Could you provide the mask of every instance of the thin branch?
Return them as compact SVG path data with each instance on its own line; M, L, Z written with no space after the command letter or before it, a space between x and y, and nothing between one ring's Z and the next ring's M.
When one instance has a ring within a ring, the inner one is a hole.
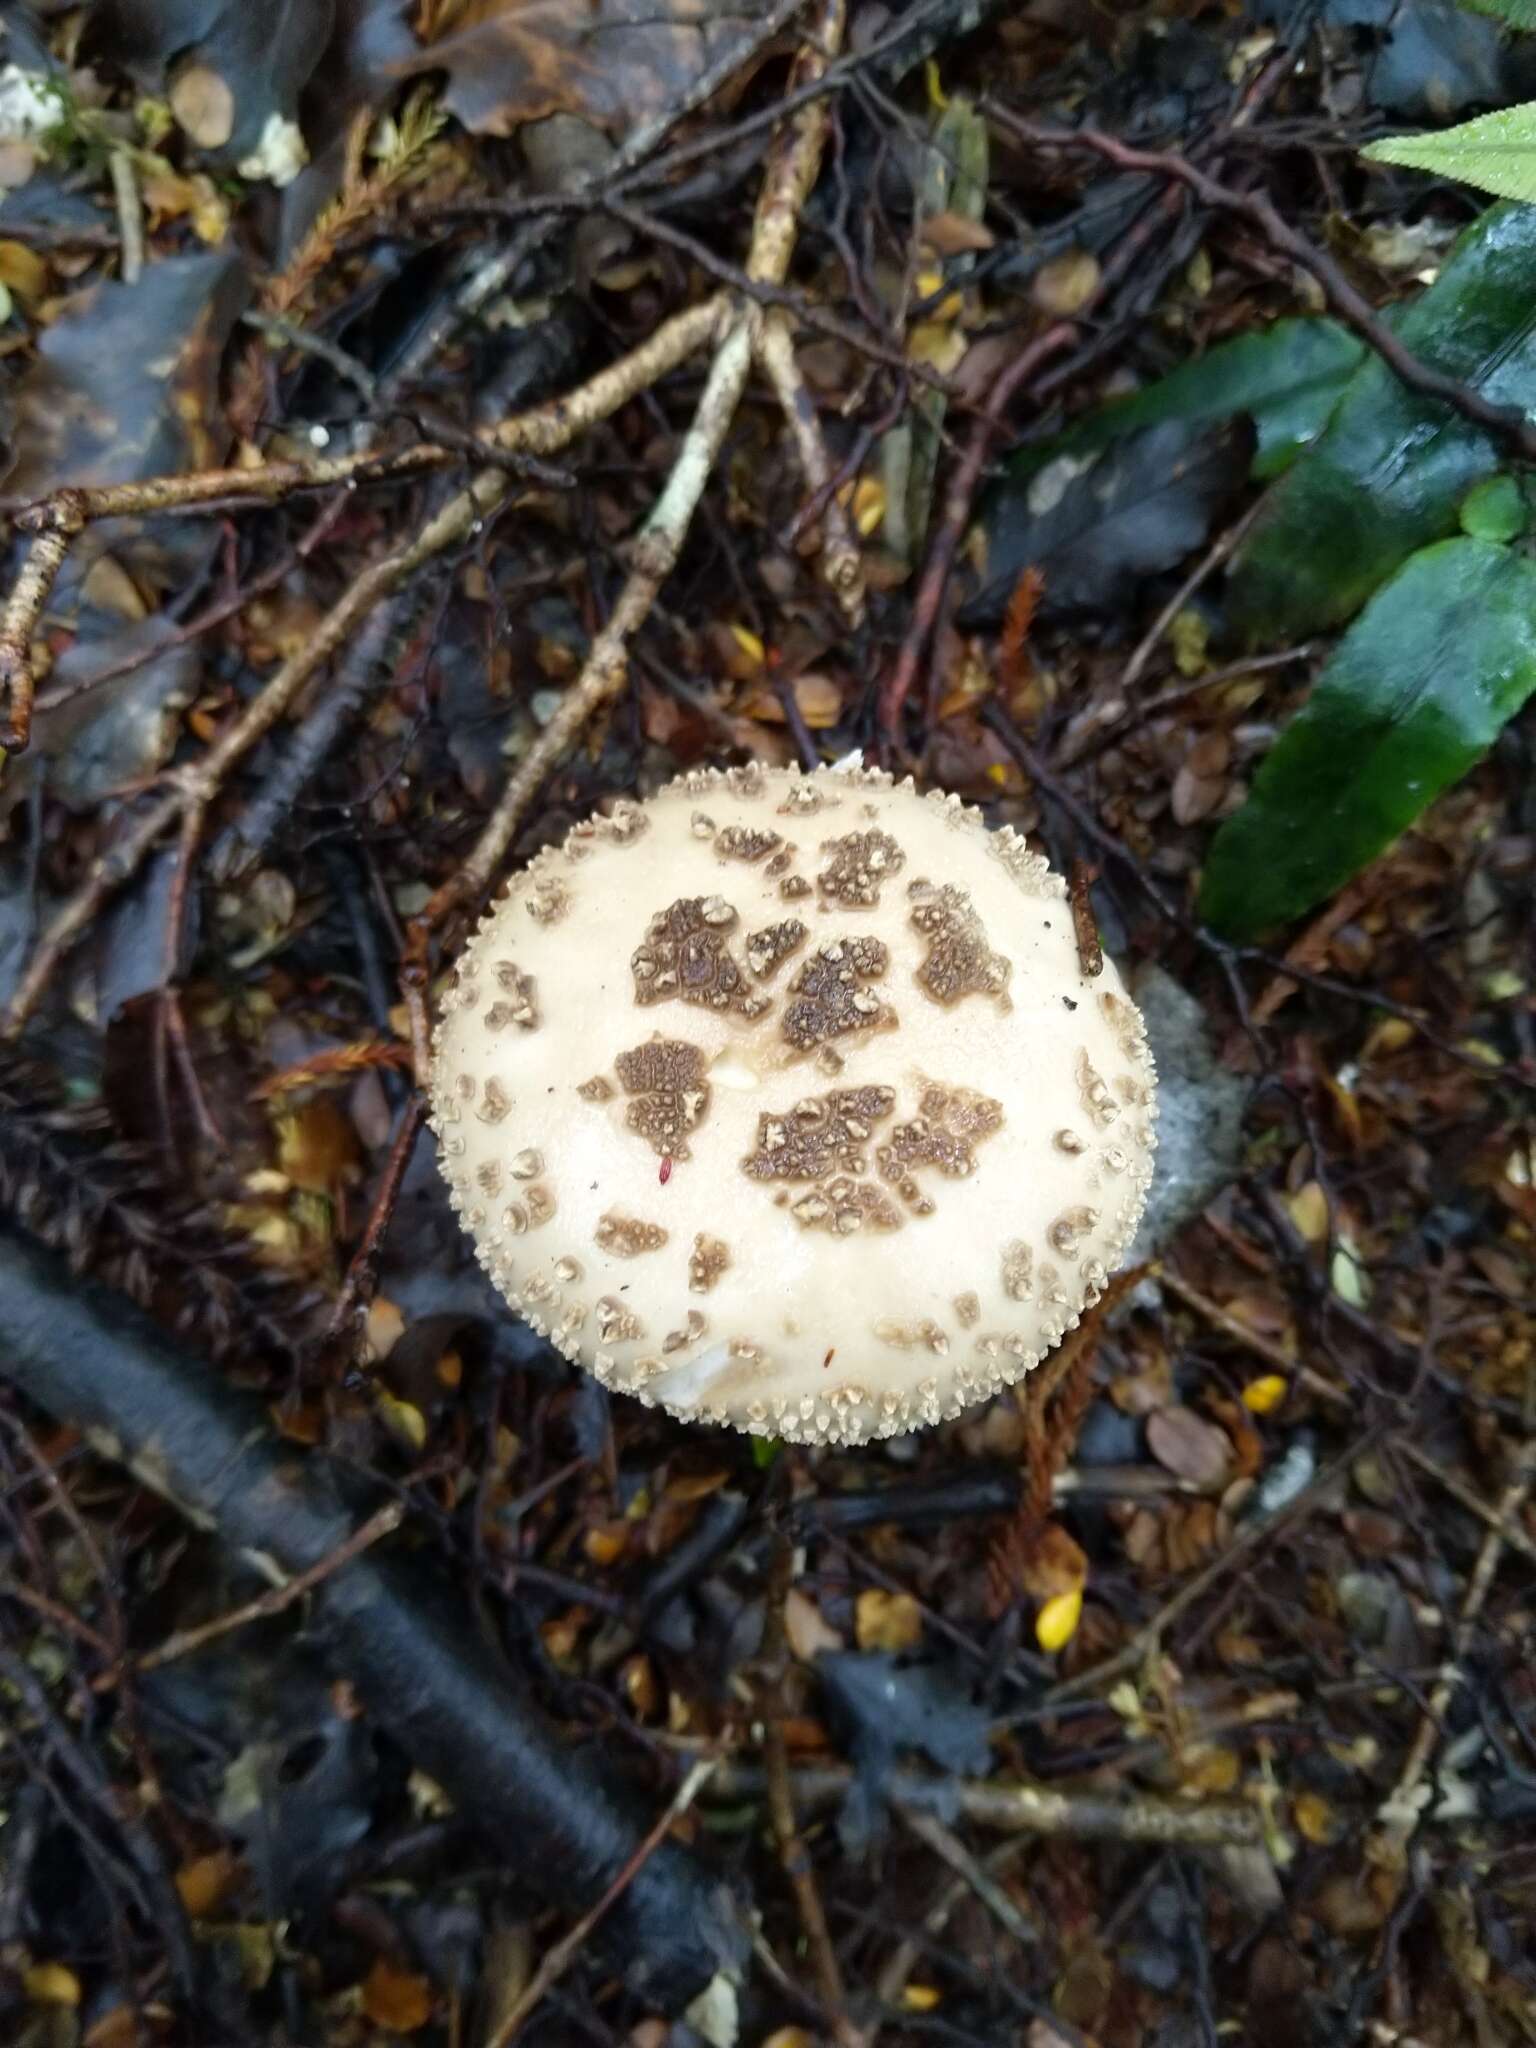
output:
M407 542L373 561L332 607L303 646L292 653L203 757L177 774L169 790L127 823L118 841L93 861L81 884L48 925L9 1004L0 1013L0 1040L16 1038L45 990L56 963L84 931L102 905L132 878L160 836L191 805L209 804L232 767L277 723L311 677L348 643L377 604L429 560L462 541L506 500L512 483L500 470L480 472ZM498 445L509 447L525 437L547 452L564 445L672 369L713 334L721 313L718 301L673 318L639 347L565 397L508 421L497 432ZM6 645L0 628L0 663ZM78 494L100 500L106 493Z
M1270 245L1316 281L1332 311L1370 346L1402 383L1426 397L1442 402L1487 431L1526 462L1536 462L1536 425L1516 409L1489 400L1471 386L1421 360L1400 340L1333 258L1284 219L1266 193L1239 191L1205 172L1177 152L1142 150L1092 128L1063 130L1027 119L988 97L980 102L981 111L1020 142L1043 148L1090 151L1120 169L1144 172L1181 185L1205 206L1246 221Z
M92 1689L102 1692L117 1686L128 1672L144 1673L201 1650L209 1643L234 1630L281 1614L330 1576L400 1526L405 1516L404 1504L395 1500L382 1506L323 1559L236 1608L195 1627L177 1631L158 1646L95 1678Z
M631 551L631 569L609 618L588 652L581 674L508 782L476 844L460 869L441 886L411 926L402 973L420 1079L427 1073L429 1053L425 992L432 935L456 910L483 897L536 794L591 718L621 690L628 675L628 642L649 614L662 585L674 567L744 391L762 315L754 303L736 307L721 334L694 418L659 498ZM812 101L782 128L764 175L745 274L750 283L780 284L788 271L801 213L819 169L827 121L825 104ZM812 40L803 48L791 83L822 71L841 43L845 19L845 0L822 0Z
M1400 1865L1434 1792L1426 1783L1454 1697L1467 1678L1465 1663L1471 1642L1506 1547L1505 1527L1515 1526L1536 1481L1536 1438L1529 1438L1521 1447L1513 1472L1500 1497L1474 1563L1453 1636L1451 1654L1433 1690L1393 1790L1381 1806L1377 1819L1377 1849L1395 1867Z
M517 2001L486 2041L486 2048L507 2048L524 2023L579 1954L593 1930L615 1904L679 1818L686 1813L715 1770L715 1759L703 1757L690 1767L668 1807L659 1816L604 1894L547 1953Z

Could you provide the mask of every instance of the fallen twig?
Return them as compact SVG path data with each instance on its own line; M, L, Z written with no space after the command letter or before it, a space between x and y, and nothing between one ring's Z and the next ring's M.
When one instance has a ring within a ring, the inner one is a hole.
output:
M1004 1779L985 1781L937 1779L916 1771L898 1769L891 1774L887 1790L894 1803L919 1813L956 1804L966 1820L998 1830L1077 1839L1151 1843L1192 1847L1259 1847L1264 1840L1262 1816L1255 1807L1215 1801L1196 1803L1149 1797L1114 1799L1090 1793L1061 1791ZM840 1804L854 1779L851 1766L805 1765L790 1771L794 1802L805 1811ZM710 1792L723 1799L766 1795L768 1776L762 1766L727 1760L712 1777Z
M577 681L566 691L552 719L517 766L468 857L411 923L402 975L419 1078L426 1075L429 1059L426 985L431 945L436 932L455 911L483 898L537 792L592 716L622 688L628 673L628 643L647 616L677 559L745 388L762 316L750 301L727 315L692 423L649 518L631 547L631 570L605 625L593 641ZM826 128L826 107L812 101L781 130L768 162L756 211L745 276L753 282L783 283L794 247L798 220L819 169ZM846 0L822 0L811 38L801 51L791 87L823 71L842 43Z
M1466 1680L1465 1660L1506 1546L1505 1528L1515 1524L1536 1481L1536 1440L1533 1436L1523 1444L1475 1560L1453 1634L1450 1655L1434 1687L1393 1790L1378 1811L1376 1832L1372 1846L1376 1859L1400 1868L1411 1840L1434 1794L1426 1783L1454 1696Z
M715 1769L715 1759L705 1757L695 1762L688 1770L667 1808L662 1812L603 1895L546 1954L514 2006L486 2039L485 2048L505 2048L576 1957L593 1932L664 1840L674 1823L689 1809Z

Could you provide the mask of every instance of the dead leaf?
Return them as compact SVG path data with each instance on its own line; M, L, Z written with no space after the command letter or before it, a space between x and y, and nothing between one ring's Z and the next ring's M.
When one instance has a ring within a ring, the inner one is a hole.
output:
M1047 1602L1061 1595L1081 1590L1088 1576L1088 1560L1080 1545L1061 1525L1049 1521L1014 1548L1012 1559L1021 1590L1036 1601Z
M375 2024L399 2033L415 2032L425 2025L431 2016L432 1998L429 1980L421 1974L400 1970L382 1957L375 1962L361 1988L361 2006L366 2017Z
M242 1867L237 1857L228 1848L221 1848L185 1862L175 1873L175 1884L184 1909L191 1920L206 1918L215 1912L229 1896L240 1876Z
M841 1650L846 1647L843 1636L826 1621L813 1598L792 1587L785 1597L784 1616L786 1637L793 1655L803 1661L810 1662L819 1652Z
M1320 1184L1315 1180L1309 1180L1295 1193L1285 1198L1287 1208L1298 1232L1307 1243L1316 1245L1326 1241L1329 1227L1329 1210L1327 1198Z
M293 1111L275 1118L279 1168L295 1186L317 1194L333 1195L355 1168L358 1157L356 1135L351 1124L333 1098L319 1094Z
M133 286L105 279L71 295L37 341L36 354L15 388L15 460L6 482L8 494L24 499L42 496L62 486L120 483L216 465L227 450L228 436L219 405L219 370L224 344L248 293L243 261L228 251L157 259ZM162 589L181 580L207 556L209 527L201 519L158 522L113 520L92 524L75 544L50 607L55 616L64 616L93 560L106 551L117 556L142 591Z
M1175 1475L1198 1485L1215 1488L1231 1476L1234 1462L1232 1444L1224 1432L1183 1405L1160 1408L1148 1417L1146 1427L1148 1447L1160 1465Z
M219 149L229 142L235 123L235 101L229 82L209 65L194 61L180 68L170 86L168 96L172 110L185 133L202 149Z
M938 256L945 257L959 254L984 252L995 246L995 236L982 222L953 211L945 211L925 217L921 224L921 237Z
M16 240L0 240L0 283L25 305L30 307L38 302L47 290L49 274L47 261L33 249Z
M337 9L333 0L176 0L97 0L91 11L92 48L119 64L151 92L165 94L183 130L196 145L238 159L259 149L278 123L297 132L301 96L314 78L330 42Z
M901 1593L891 1594L879 1589L869 1589L859 1594L856 1606L856 1638L860 1650L899 1652L915 1648L922 1636L922 1616L917 1602L910 1594Z
M1099 287L1101 272L1097 259L1086 250L1071 250L1047 263L1037 272L1031 286L1031 297L1036 306L1055 317L1071 317L1083 310Z
M396 78L445 72L444 104L471 132L507 135L520 125L564 111L619 133L678 104L699 75L742 35L741 16L709 0L686 0L660 11L648 0L596 0L582 7L533 6L526 0L419 0L413 25L422 48L391 66Z

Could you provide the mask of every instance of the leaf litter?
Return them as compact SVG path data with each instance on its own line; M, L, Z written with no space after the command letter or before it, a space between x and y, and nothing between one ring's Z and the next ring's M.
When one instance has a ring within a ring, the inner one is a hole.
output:
M341 670L314 675L62 949L0 1074L0 1232L151 1311L296 1470L332 1476L355 1527L385 1495L380 1555L433 1569L385 1704L331 1661L347 1586L260 1607L273 1586L14 1377L1 1402L0 1647L16 1733L3 1754L0 2016L24 2042L494 2040L533 1990L526 2037L679 2045L702 2017L723 2038L1124 2044L1221 2037L1515 2042L1529 2034L1530 1560L1533 873L1522 451L1504 427L1400 382L1377 354L1383 332L1466 389L1524 412L1526 223L1448 191L1341 155L1395 121L1455 121L1517 97L1522 51L1475 17L1431 7L1078 25L963 6L854 11L828 153L780 287L828 466L813 486L765 383L736 417L693 534L631 649L630 680L545 776L510 850L521 861L607 801L704 762L832 757L883 743L873 688L920 633L898 762L1098 873L1092 915L1158 1022L1168 1112L1160 1203L1129 1295L1081 1344L1071 1373L882 1451L821 1459L670 1425L582 1380L499 1304L465 1249L411 1108L408 933L573 690L687 427L698 365L674 366L547 463L515 459L509 497L405 585L345 723L319 717ZM364 568L440 512L468 463L451 439L567 391L738 273L797 32L732 12L379 0L306 9L100 4L17 29L0 107L29 105L0 146L8 499L235 467L206 504L87 523L27 637L39 709L0 777L0 996L13 1003L41 935L306 648ZM700 1906L709 1957L604 1934L484 1817L412 1704L429 1679L438 1707L535 1714L568 1770L529 1778L553 1809ZM1247 220L1172 190L1168 158L1251 178L1342 265L1382 331L1362 334ZM437 440L438 466L239 498L240 474ZM1091 118L1155 168L1020 142L997 107ZM951 496L999 375L1049 340L1032 376L1003 396L951 536ZM828 581L840 508L859 541L868 611L851 627ZM560 185L680 107L682 123L577 204ZM529 126L555 115L589 125L543 156ZM689 98L738 42L745 55L702 111ZM260 814L248 864L211 856ZM1421 137L1432 171L1477 171ZM954 549L925 616L924 568Z

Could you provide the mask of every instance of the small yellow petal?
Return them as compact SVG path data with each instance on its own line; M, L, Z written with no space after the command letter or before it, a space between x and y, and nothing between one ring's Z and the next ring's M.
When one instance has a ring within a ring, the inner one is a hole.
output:
M921 1983L910 1983L903 1988L901 2001L904 2009L917 2012L930 2011L940 2003L941 1994L935 1986Z
M1036 1619L1036 1636L1040 1648L1048 1653L1059 1651L1070 1641L1078 1626L1082 1614L1083 1594L1081 1587L1074 1587L1048 1600L1041 1608Z
M1244 1389L1241 1396L1243 1404L1252 1414L1264 1415L1273 1412L1286 1399L1289 1383L1282 1374L1268 1374L1251 1381Z
M24 1972L23 1985L27 1998L36 2005L79 2006L82 1986L73 1971L58 1962L43 1962L31 1966Z
M767 658L764 644L760 637L748 628L738 624L731 624L730 630L739 647L749 658L759 664L763 664Z

